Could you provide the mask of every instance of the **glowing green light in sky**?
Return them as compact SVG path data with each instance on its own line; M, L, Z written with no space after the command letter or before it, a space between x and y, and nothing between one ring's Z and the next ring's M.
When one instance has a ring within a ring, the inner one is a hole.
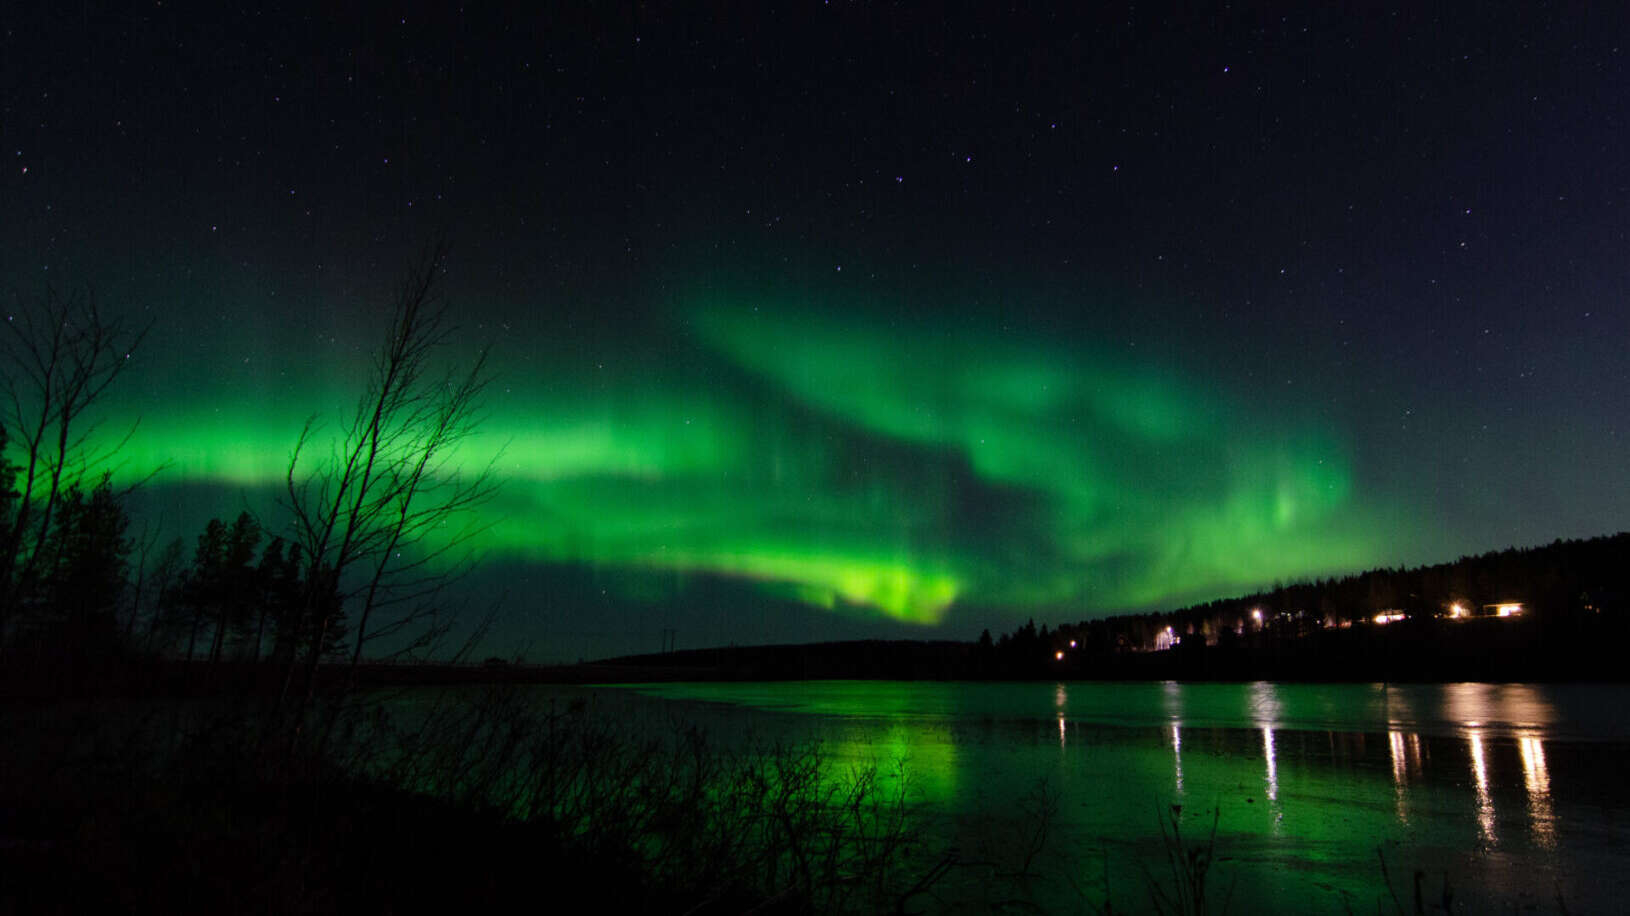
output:
M1346 458L1325 435L1251 412L1167 369L1135 366L1091 346L1066 347L1035 340L1012 342L986 328L906 335L868 322L815 317L811 311L778 303L774 307L750 309L716 305L698 310L695 324L704 340L804 403L875 433L965 455L981 478L1043 496L1044 513L1033 521L1062 555L1054 592L1036 581L984 581L979 589L994 600L1049 597L1055 601L1089 589L1116 604L1146 604L1176 594L1247 585L1353 562L1356 547L1339 517L1352 491ZM1095 581L1094 566L1122 565L1113 582Z
M1212 388L1180 366L1137 363L1094 339L1051 339L951 320L920 327L888 322L876 306L758 296L698 297L681 304L681 330L660 341L637 339L623 360L586 361L569 338L530 353L507 354L482 433L458 457L467 469L495 460L504 487L484 512L475 546L491 556L627 571L633 579L658 573L728 576L815 606L933 625L958 603L1003 607L1070 604L1087 614L1204 597L1281 578L1351 568L1371 558L1384 538L1355 512L1353 472L1336 435ZM295 436L309 410L322 412L336 430L357 366L302 368L299 354L279 354L290 366L279 375L263 369L254 386L207 389L148 416L122 456L137 471L170 462L164 480L259 489L280 484Z

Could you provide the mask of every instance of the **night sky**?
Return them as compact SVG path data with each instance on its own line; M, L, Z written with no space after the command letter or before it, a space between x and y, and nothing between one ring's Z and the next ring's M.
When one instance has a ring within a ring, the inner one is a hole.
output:
M398 281L420 247L443 234L452 245L444 286L462 324L454 362L490 342L498 376L472 466L501 448L502 491L482 512L484 565L463 590L475 608L502 594L496 647L538 660L657 650L665 627L685 646L879 636L949 637L1179 605L1297 579L1630 528L1630 245L1630 77L1619 5L1419 7L1354 14L1315 9L1172 14L1138 4L1058 17L997 9L944 17L883 4L693 5L684 13L636 4L536 20L398 7L370 12L182 11L168 5L8 4L0 47L0 288L9 297L90 287L106 309L154 323L103 414L110 437L141 418L119 473L169 466L132 500L139 521L191 539L205 519L251 507L279 526L269 499L306 415L338 416L353 401Z

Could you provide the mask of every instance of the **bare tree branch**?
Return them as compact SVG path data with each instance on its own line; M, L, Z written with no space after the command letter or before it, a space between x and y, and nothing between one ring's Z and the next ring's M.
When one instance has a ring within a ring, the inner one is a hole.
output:
M131 434L112 447L91 450L87 445L98 425L88 413L124 371L152 324L130 329L123 321L104 316L91 292L63 297L49 287L39 299L27 303L19 296L0 333L0 385L5 393L0 409L0 423L17 435L14 441L22 459L18 469L20 487L14 513L0 531L0 638L4 637L10 617L35 583L43 545L64 492L98 472Z
M474 529L465 527L448 537L449 522L490 499L496 486L492 462L473 472L461 466L456 450L475 433L481 420L480 403L491 378L484 348L466 371L437 371L435 364L456 331L439 287L446 247L437 244L427 249L399 287L391 322L373 361L371 376L353 410L339 425L336 440L323 459L311 457L319 428L315 418L305 423L289 460L282 501L293 519L294 539L304 549L313 572L302 609L312 636L305 644L320 648L344 608L356 614L348 658L353 671L370 643L406 642L397 649L411 654L442 639L450 625L441 601L445 586L469 568L469 560L450 556L467 546ZM313 680L320 650L313 647L308 656L307 692Z

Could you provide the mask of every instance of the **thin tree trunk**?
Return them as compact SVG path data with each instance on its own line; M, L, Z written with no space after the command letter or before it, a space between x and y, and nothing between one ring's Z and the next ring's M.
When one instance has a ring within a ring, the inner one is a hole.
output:
M186 660L189 664L193 661L198 634L201 616L201 610L195 608L189 640Z
M210 652L210 664L216 664L220 663L226 626L224 607L217 617Z

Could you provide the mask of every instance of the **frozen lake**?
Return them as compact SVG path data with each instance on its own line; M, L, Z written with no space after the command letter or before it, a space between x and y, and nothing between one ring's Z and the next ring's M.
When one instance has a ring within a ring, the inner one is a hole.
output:
M817 682L655 684L593 689L604 703L626 702L705 725L722 735L819 740L836 763L900 763L938 849L954 845L963 861L988 863L955 869L942 883L942 905L978 909L1013 889L988 878L1028 848L1045 816L1047 844L1031 863L1025 892L1051 910L1096 912L1108 898L1116 911L1145 911L1152 906L1145 872L1167 876L1160 822L1179 805L1184 843L1202 842L1218 818L1209 900L1215 910L1229 897L1229 911L1394 912L1381 862L1405 911L1412 912L1417 870L1426 906L1440 902L1446 882L1456 909L1559 913L1558 892L1571 912L1614 910L1630 891L1630 792L1622 775L1630 747L1630 688L1618 685L1370 685L1118 683Z

